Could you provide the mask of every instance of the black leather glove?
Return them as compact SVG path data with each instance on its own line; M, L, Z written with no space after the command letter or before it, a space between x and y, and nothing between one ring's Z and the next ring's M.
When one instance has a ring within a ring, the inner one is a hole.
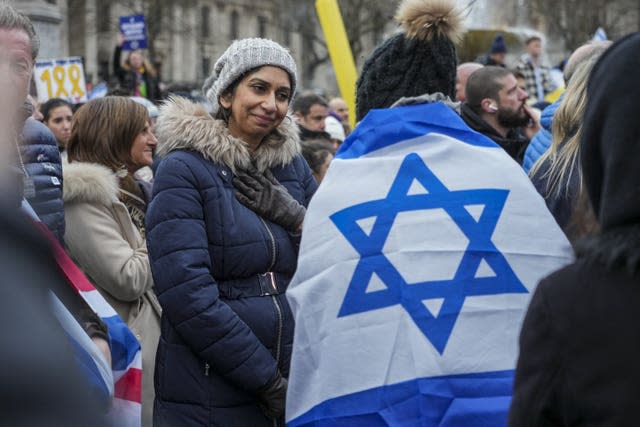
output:
M284 186L280 184L268 169L262 174L253 168L245 171L238 171L233 179L233 183L236 189L236 197L239 201L262 217L282 226L287 230L294 232L298 231L304 219L306 209L292 197Z
M272 384L259 392L260 406L265 415L270 418L275 419L283 416L285 411L286 392L288 383L287 379L281 376L279 371L276 378Z

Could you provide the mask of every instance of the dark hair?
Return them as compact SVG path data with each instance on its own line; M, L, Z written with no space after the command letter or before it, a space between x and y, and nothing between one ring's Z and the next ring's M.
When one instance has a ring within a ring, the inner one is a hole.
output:
M542 41L541 37L537 36L532 36L528 38L527 38L525 42L525 45L529 45L531 42L538 41Z
M319 173L321 167L329 154L333 155L335 152L331 142L323 139L310 139L312 140L301 141L301 151L311 170L315 173Z
M466 102L470 107L478 109L483 99L488 98L493 99L497 101L499 97L499 92L504 86L497 81L506 76L514 74L509 70L501 67L493 66L486 66L473 72L467 81L465 89L466 95Z
M232 96L234 95L237 88L241 81L248 75L261 68L261 66L249 70L242 74L236 79L221 93L220 98L231 95ZM229 109L224 108L220 103L219 98L217 101L219 104L219 108L215 116L216 119L222 120L228 125L229 118L231 113Z
M519 70L515 69L516 70L511 70L512 73L516 79L524 79L526 78L523 72Z
M50 115L53 110L58 107L65 106L69 108L73 113L74 109L72 104L65 100L60 98L52 98L43 103L40 107L40 111L43 116L43 122L46 123L50 119Z
M328 102L323 97L312 92L305 92L298 96L297 96L292 105L292 111L295 113L300 113L303 117L309 114L310 110L313 105L320 105L329 108Z
M148 113L145 107L130 99L125 97L107 96L107 97L95 99L82 106L73 117L71 136L67 145L68 157L70 162L76 161L98 163L106 166L116 171L129 160L132 145L136 137L144 130L148 120Z
M39 52L40 42L39 38L31 21L27 16L19 12L14 8L3 1L0 4L0 28L4 29L21 30L25 31L29 37L32 58L34 61Z

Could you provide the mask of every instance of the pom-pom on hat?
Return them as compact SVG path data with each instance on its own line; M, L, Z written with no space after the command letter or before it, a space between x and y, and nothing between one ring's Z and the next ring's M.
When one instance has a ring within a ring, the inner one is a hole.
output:
M506 53L507 51L507 47L502 34L498 34L495 38L491 46L490 50L490 54L502 53Z
M269 65L281 68L289 74L291 81L291 98L294 94L297 80L297 70L296 65L288 50L272 40L259 38L247 38L233 42L216 62L211 74L204 83L202 90L204 95L212 105L211 113L215 115L220 108L219 98L230 85L249 71L262 66Z
M356 117L359 122L370 109L388 107L402 97L411 97L440 92L452 98L455 96L456 58L455 43L461 39L463 31L463 17L454 0L403 0L397 10L395 19L401 26L403 31L391 37L381 44L366 61L357 84L356 105Z

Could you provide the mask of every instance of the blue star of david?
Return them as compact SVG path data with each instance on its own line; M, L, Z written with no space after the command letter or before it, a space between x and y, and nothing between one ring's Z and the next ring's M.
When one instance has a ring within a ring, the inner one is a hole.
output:
M514 273L504 256L490 240L504 206L509 190L499 189L484 189L449 191L416 153L410 153L404 160L386 198L358 204L334 213L330 218L340 231L361 256L356 267L338 315L342 317L397 305L401 305L408 313L417 326L439 353L443 353L467 296L480 296L519 293L529 293ZM382 251L398 212L443 208L469 240L468 246L452 279L408 284ZM422 301L435 298L445 299L436 318L426 307ZM374 273L382 280L387 289L367 292L367 287ZM476 273L483 259L496 274L491 277L476 277ZM359 219L376 217L371 233L367 235L357 223ZM426 194L408 194L415 179L429 192ZM477 221L466 208L469 205L483 205L484 209Z

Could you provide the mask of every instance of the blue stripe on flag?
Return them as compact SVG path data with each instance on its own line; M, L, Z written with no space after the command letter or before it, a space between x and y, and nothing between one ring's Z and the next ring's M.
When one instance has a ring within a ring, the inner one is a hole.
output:
M385 427L389 426L456 427L478 426L489 427L506 425L512 390L513 370L415 379L404 382L363 391L325 401L299 417L287 423L287 427L336 426Z
M134 359L140 349L140 345L126 324L121 320L119 316L101 318L107 324L110 341L112 357L112 369L118 371L125 370Z
M349 136L340 147L336 157L342 159L350 159L357 158L370 152L407 140L422 136L431 132L442 133L466 143L477 146L500 148L493 141L481 134L470 129L464 122L461 117L449 107L440 102L428 104L414 105L387 109L371 110L363 120Z
M73 353L77 361L77 366L85 373L84 378L86 378L92 395L91 397L96 399L107 407L110 405L111 398L109 387L105 384L103 376L92 357L81 344L77 342L75 338L68 334L68 338L71 345L74 349Z

